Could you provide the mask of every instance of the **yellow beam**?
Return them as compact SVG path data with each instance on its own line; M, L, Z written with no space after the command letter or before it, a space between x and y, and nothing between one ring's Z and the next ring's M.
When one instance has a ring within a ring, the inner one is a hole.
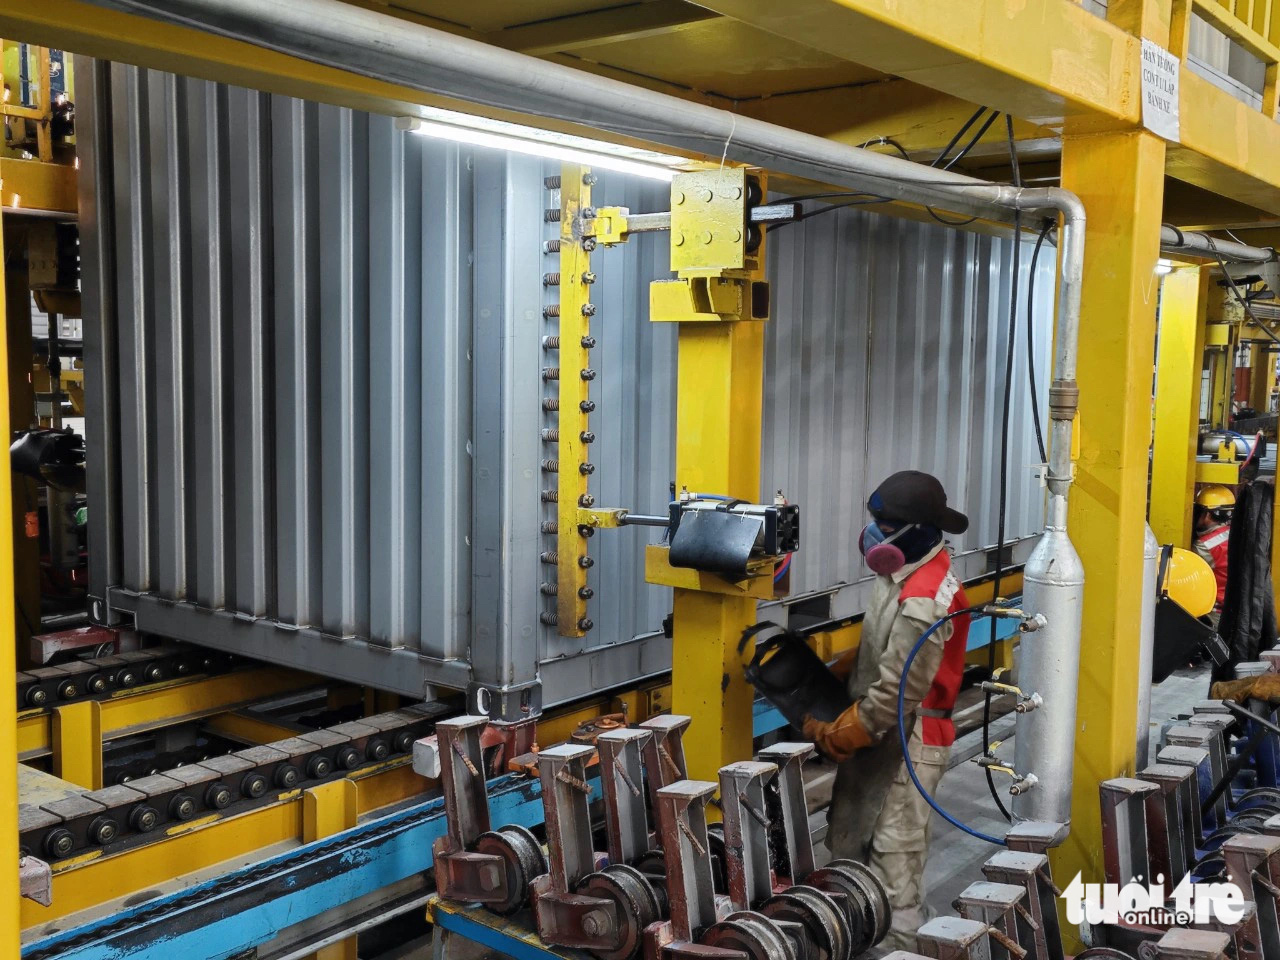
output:
M92 791L103 788L102 726L100 705L98 701L88 700L56 707L53 711L52 731L54 740L54 772L56 776Z
M1102 877L1100 812L1097 783L1134 772L1136 708L1131 687L1138 668L1143 551L1146 515L1148 451L1151 437L1150 389L1155 335L1155 267L1158 256L1164 143L1148 133L1138 132L1065 139L1062 185L1080 195L1088 214L1079 339L1082 346L1078 366L1080 455L1070 504L1069 529L1089 577L1084 600L1071 833L1054 855L1054 873L1061 877Z
M644 2L593 10L573 16L559 17L507 28L486 34L481 39L498 46L535 56L666 34L717 17L714 12L677 0L648 0Z
M15 714L12 703L0 710L0 776L0 864L16 864L18 857L18 799L16 731ZM9 509L0 509L0 627L6 635L16 622L12 514ZM18 956L20 943L18 918L20 897L17 871L13 869L0 870L0 955ZM16 638L0 643L0 690L14 690L16 685ZM0 357L0 396L8 396L8 370L5 296L0 296L0 351L5 351ZM0 504L9 504L11 500L11 472L0 469ZM5 262L3 229L0 229L0 263Z
M1140 122L1139 72L1140 40L1073 3L1062 0L972 0L963 4L948 0L795 0L785 3L760 3L756 0L699 0L701 5L783 37L975 103L983 103L1039 125L1061 129L1065 118L1078 118L1093 126L1100 120L1126 125Z
M97 701L101 711L101 737L106 740L162 728L186 721L225 712L271 696L315 686L319 681L313 676L284 668L262 668L188 681L178 680L137 693L122 691L105 700ZM52 733L53 714L31 710L18 718L17 753L20 760L29 760L50 754L55 742Z
M77 198L76 169L72 165L0 157L0 207L13 212L52 212L73 215L77 213Z
M1275 356L1266 344L1254 343L1251 347L1251 363L1249 405L1256 410L1264 413L1268 408L1272 382L1274 378Z
M1150 525L1160 543L1187 547L1191 544L1194 488L1203 360L1204 326L1202 306L1208 293L1209 271L1198 267L1178 268L1165 277L1161 289L1150 503Z
M223 736L249 744L260 745L297 736L301 732L305 732L305 728L275 723L268 718L262 717L247 711L235 711L212 717L204 725L205 729Z
M931 163L977 109L979 105L906 80L895 79L849 87L777 95L740 103L738 113L771 122L858 147L886 136L904 147L911 158ZM1013 127L1020 157L1055 156L1059 151L1057 132L1017 119ZM966 160L996 159L1008 161L1007 131L1002 118L991 126L966 156ZM968 142L986 118L982 118L969 129L951 155Z

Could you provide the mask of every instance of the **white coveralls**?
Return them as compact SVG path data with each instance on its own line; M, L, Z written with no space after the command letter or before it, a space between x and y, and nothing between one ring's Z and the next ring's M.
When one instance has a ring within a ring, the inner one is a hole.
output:
M827 844L833 855L867 862L885 884L893 910L892 928L881 946L886 949L916 950L915 932L925 921L923 877L927 855L931 809L911 782L902 759L897 727L897 698L902 668L912 647L932 624L946 615L960 585L952 572L947 575L935 597L910 597L900 603L903 582L944 548L942 544L891 576L877 575L863 622L857 663L849 678L849 695L860 701L859 718L879 743L858 751L838 768L829 815ZM933 795L947 766L951 747L924 745L915 722L916 711L931 687L954 627L950 622L938 629L917 655L909 676L904 705L910 736L909 748L920 782Z

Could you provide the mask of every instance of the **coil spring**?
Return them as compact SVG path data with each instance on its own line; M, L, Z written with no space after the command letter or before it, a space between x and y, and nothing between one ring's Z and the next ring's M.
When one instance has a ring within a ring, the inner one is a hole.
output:
M558 303L544 306L543 313L544 318L560 317L560 306Z
M554 582L544 582L540 584L540 591L543 595L550 596L554 596L558 594L558 584Z
M558 554L554 551L547 551L540 554L540 560L543 564L552 565L558 565Z
M545 253L551 254L560 252L561 240L557 238L545 241L543 245L544 254Z
M541 533L550 535L558 533L558 522L553 520L550 520L541 522Z
M547 412L554 412L559 410L559 402L558 398L552 397L545 397L542 402L543 410Z
M546 428L541 431L541 437L544 442L554 443L559 441L559 430L555 428Z
M554 473L559 471L559 466L558 459L552 459L548 458L541 461L541 469L546 472Z
M545 209L544 216L545 221L549 223L559 222L561 219L561 210L558 208L549 208Z
M558 367L545 367L542 371L542 377L544 381L551 381L558 380L560 376L560 372Z
M547 489L542 491L541 492L541 501L548 503L554 503L558 502L558 489Z
M542 347L546 350L554 350L559 349L560 343L560 337L557 335L550 335L542 337Z
M555 286L560 284L560 273L557 271L544 274L543 281L544 286Z
M558 615L554 612L547 612L545 611L539 614L540 621L545 625L553 626L558 624Z
M561 189L561 175L552 175L544 178L544 185L546 189L551 190Z

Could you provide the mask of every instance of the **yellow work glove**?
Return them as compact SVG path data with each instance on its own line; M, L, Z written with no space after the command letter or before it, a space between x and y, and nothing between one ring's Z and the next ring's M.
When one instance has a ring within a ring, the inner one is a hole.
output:
M1261 675L1214 683L1211 688L1211 697L1215 699L1227 699L1239 702L1249 699L1263 700L1273 704L1280 704L1280 674L1263 674Z
M871 745L874 741L859 716L859 704L856 702L837 717L835 721L827 722L817 720L811 716L805 716L803 723L803 735L813 741L821 753L837 762L844 762L857 750Z

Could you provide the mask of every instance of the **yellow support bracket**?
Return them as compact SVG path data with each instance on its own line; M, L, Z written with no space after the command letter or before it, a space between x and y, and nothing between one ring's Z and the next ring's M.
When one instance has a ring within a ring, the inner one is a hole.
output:
M101 704L97 701L89 700L54 708L52 721L54 772L57 777L91 790L103 788L102 727Z
M1218 484L1230 486L1236 486L1239 482L1239 462L1230 462L1210 461L1208 462L1197 462L1195 466L1195 480L1197 484Z
M594 237L599 243L606 245L614 245L628 241L628 208L612 206L596 208L594 217L585 229L584 234Z
M323 839L356 826L359 807L359 792L356 782L345 778L305 790L303 796L303 842L308 843ZM313 954L313 960L357 960L358 937L352 936L325 947Z
M749 571L752 575L741 581L731 581L719 575L671 565L669 561L669 547L661 544L648 544L645 553L645 569L647 582L681 589L719 594L727 597L750 598L761 600L775 600L773 577L776 564L774 560L770 559L749 564Z

